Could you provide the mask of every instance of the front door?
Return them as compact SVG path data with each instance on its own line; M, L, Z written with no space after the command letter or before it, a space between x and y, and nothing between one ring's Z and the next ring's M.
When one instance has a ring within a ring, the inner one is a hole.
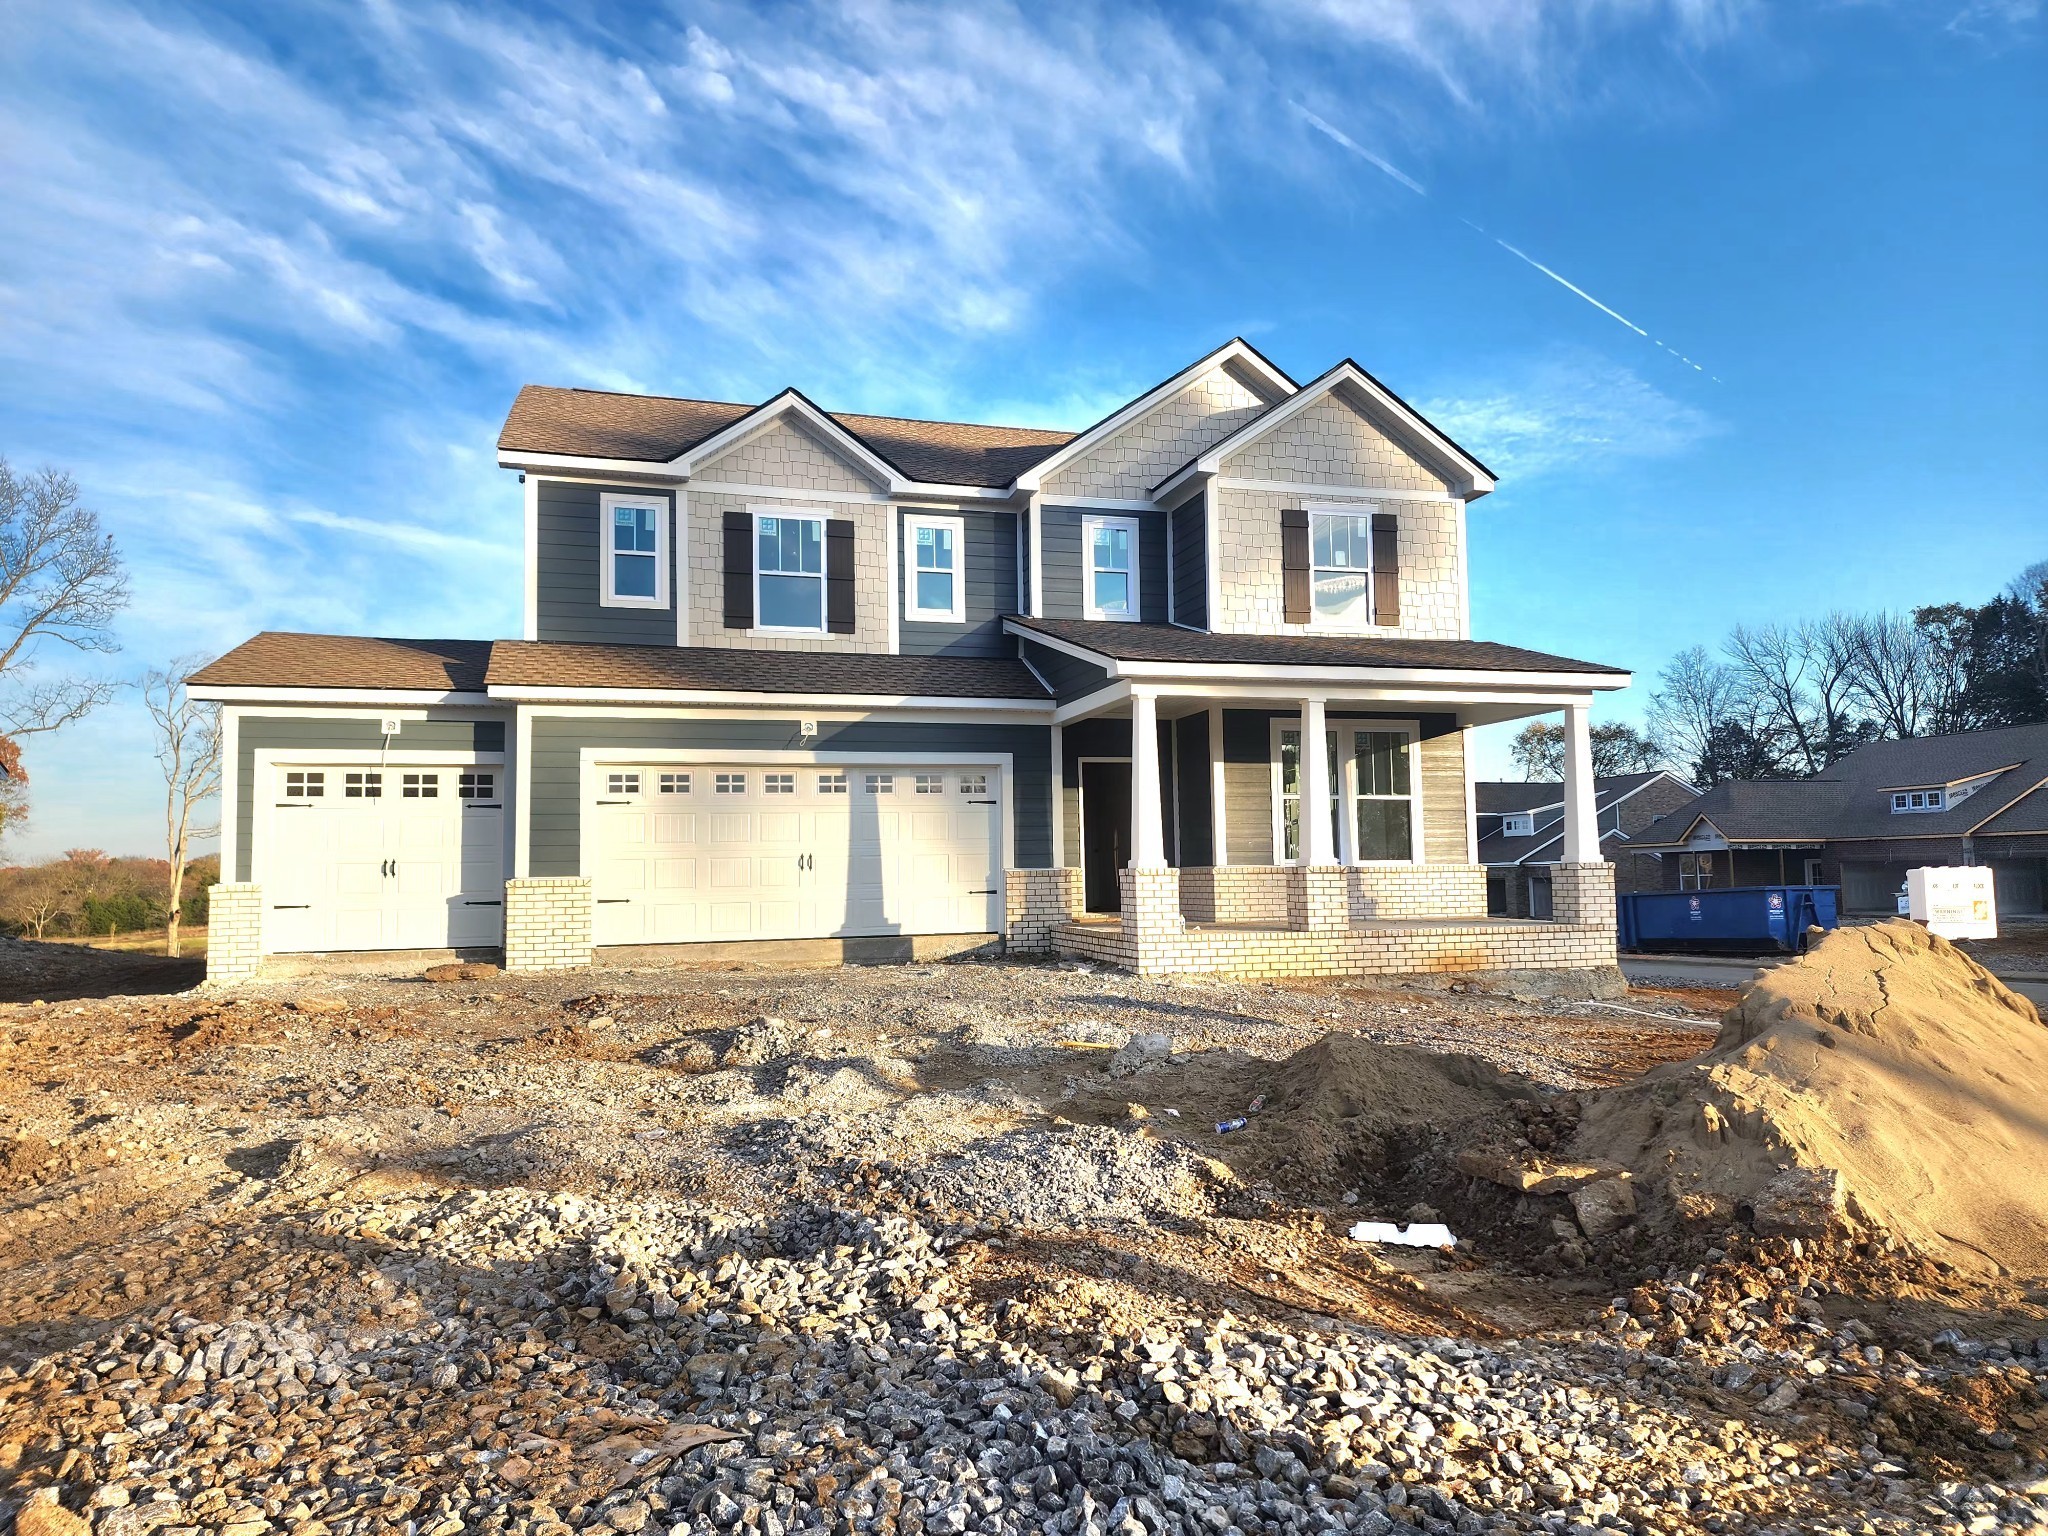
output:
M1080 764L1081 809L1085 908L1091 912L1120 912L1120 873L1130 862L1132 833L1130 764L1126 761L1091 760Z

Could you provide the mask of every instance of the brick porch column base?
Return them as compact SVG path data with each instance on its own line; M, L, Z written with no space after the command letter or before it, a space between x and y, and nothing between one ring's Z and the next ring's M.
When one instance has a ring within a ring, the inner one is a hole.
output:
M223 883L212 886L209 899L207 964L206 979L209 984L223 984L252 977L259 971L264 952L262 927L263 911L261 886L254 883Z
M1177 968L1173 963L1187 932L1180 908L1179 869L1165 866L1149 867L1127 867L1119 872L1122 936L1131 956L1130 967L1139 974L1155 974Z
M1561 863L1552 867L1552 917L1554 921L1575 926L1603 929L1612 936L1617 927L1614 865L1603 861L1592 863Z
M506 971L543 971L586 967L592 962L594 909L591 881L587 876L516 879L505 882L504 909L504 962Z
M1005 950L1014 954L1044 954L1052 950L1052 936L1058 927L1080 915L1084 901L1082 872L1079 868L1057 867L1005 870Z
M1292 866L1288 868L1288 927L1297 930L1316 930L1349 927L1350 905L1348 870L1338 865L1320 866Z

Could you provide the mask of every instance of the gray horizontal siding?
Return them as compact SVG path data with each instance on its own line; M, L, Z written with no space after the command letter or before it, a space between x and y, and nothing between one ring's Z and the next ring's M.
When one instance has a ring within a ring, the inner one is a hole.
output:
M537 488L537 636L538 640L653 645L676 644L673 498L668 493L621 486L616 490L660 499L669 505L670 606L663 609L605 607L600 600L600 496L612 487L542 479Z
M1063 703L1106 686L1109 681L1108 671L1062 652L1026 639L1019 639L1020 656L1054 689L1057 699Z
M1044 505L1039 509L1043 522L1040 556L1045 593L1042 614L1046 618L1085 619L1083 594L1084 566L1082 546L1083 519L1092 514L1084 509ZM1137 518L1139 525L1139 587L1140 617L1147 622L1163 623L1169 621L1168 600L1166 513L1158 511L1119 512L1100 515Z
M269 717L244 715L239 721L237 735L236 868L231 878L243 882L251 878L256 785L254 763L257 751L348 751L377 750L385 745L378 718ZM505 744L505 722L492 720L407 720L392 746L408 751L503 752Z
M1013 756L1010 792L1014 809L1015 855L1019 867L1044 867L1051 862L1051 733L1046 726L974 723L921 723L884 721L822 722L817 738L799 739L795 722L748 719L572 719L537 717L533 723L530 765L530 868L535 877L580 874L580 753L585 749L791 750L889 752L1005 752Z
M964 623L954 624L910 620L909 554L899 556L897 577L901 607L900 652L914 655L1008 656L1014 653L1001 624L1002 616L1018 611L1017 517L1014 513L971 510L957 514L963 522ZM899 510L899 551L909 551L909 530L904 525L911 513Z
M1206 629L1208 623L1207 604L1206 519L1203 496L1197 496L1171 511L1173 588L1173 621L1185 625Z

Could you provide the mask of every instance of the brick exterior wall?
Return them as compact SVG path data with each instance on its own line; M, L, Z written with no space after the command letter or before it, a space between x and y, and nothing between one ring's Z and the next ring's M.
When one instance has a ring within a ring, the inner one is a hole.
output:
M1348 926L1350 914L1348 871L1341 865L1289 866L1284 871L1288 896L1288 928L1300 930L1340 930Z
M1043 954L1051 952L1053 933L1082 913L1084 900L1082 870L1073 866L1005 870L1005 948L1013 954Z
M1152 486L1265 409L1267 403L1227 371L1218 366L1048 479L1043 491L1054 502L1062 495L1147 500Z
M1182 868L1180 885L1182 913L1190 923L1247 923L1282 927L1288 920L1288 890L1285 866L1259 865Z
M264 955L262 925L263 911L261 886L253 883L223 883L212 886L209 901L207 968L206 977L209 984L225 984L255 976Z
M1349 913L1352 920L1485 917L1485 866L1458 864L1374 865L1349 869Z
M594 908L591 879L582 875L508 880L505 885L505 970L529 972L581 968L592 961Z
M1267 979L1501 971L1609 971L1617 965L1614 927L1579 927L1553 923L1509 923L1476 919L1471 922L1408 928L1388 926L1322 930L1191 928L1170 942L1141 945L1122 924L1071 924L1057 932L1055 946L1059 954L1153 975L1203 973Z

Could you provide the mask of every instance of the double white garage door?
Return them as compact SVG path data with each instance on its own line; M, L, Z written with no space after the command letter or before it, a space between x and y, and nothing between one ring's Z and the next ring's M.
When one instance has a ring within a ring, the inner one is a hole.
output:
M357 764L267 764L258 783L268 836L259 833L266 947L277 952L496 946L502 940L504 825L502 768L451 764L413 764L373 767Z
M995 932L1001 924L1002 786L997 768L917 764L690 764L601 764L595 768L589 809L597 944Z

